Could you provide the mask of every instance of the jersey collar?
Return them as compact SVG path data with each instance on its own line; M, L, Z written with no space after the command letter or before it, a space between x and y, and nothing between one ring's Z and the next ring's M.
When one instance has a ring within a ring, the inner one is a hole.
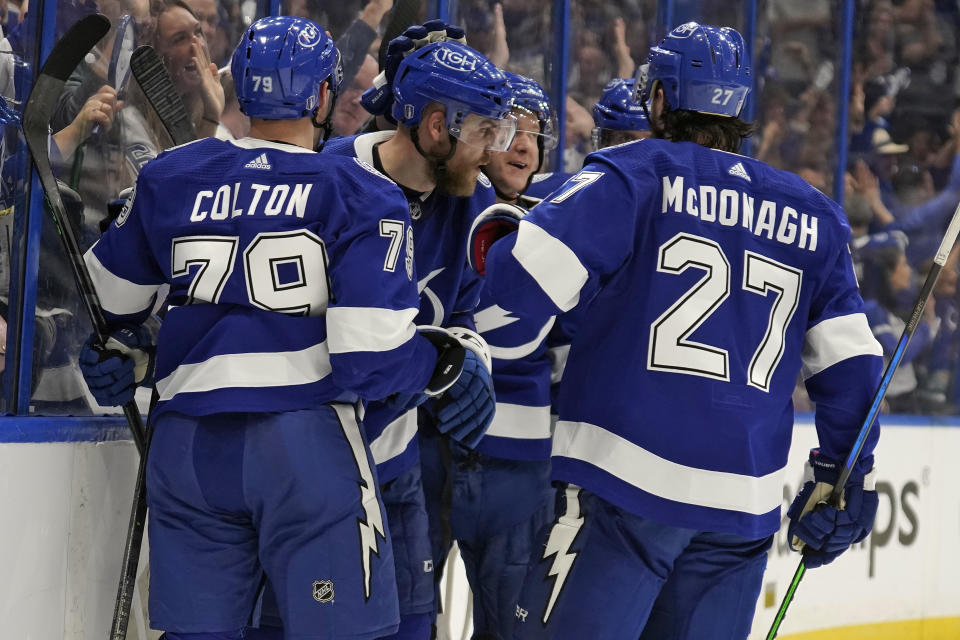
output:
M244 137L236 140L227 140L226 142L242 148L249 149L269 148L283 151L291 153L316 153L312 150L308 149L296 145L248 137Z

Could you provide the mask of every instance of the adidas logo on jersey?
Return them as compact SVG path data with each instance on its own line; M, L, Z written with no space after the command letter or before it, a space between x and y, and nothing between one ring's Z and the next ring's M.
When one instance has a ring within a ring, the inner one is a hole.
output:
M268 162L266 154L262 153L261 155L256 158L252 161L247 163L243 168L260 169L264 169L269 170L273 167Z
M729 174L743 179L749 182L753 182L741 162L737 162L736 164L731 167L728 171Z

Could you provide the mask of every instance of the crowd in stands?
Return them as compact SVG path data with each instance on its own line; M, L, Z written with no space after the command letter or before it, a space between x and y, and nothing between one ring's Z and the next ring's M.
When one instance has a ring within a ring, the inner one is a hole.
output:
M947 222L960 200L960 76L957 72L960 25L958 3L948 0L861 0L857 3L848 123L848 158L842 196L853 234L852 252L874 333L889 355L896 343ZM51 150L60 178L83 198L75 220L87 245L95 239L117 193L132 184L139 166L172 144L132 79L121 87L110 86L107 69L121 16L131 15L138 44L151 44L160 52L200 136L244 137L248 126L233 97L228 58L240 33L254 19L258 4L250 0L67 0L58 3L58 35L82 14L98 9L116 26L70 80L51 126L54 140ZM837 0L771 0L760 4L754 52L757 91L752 98L756 127L749 153L773 166L794 172L834 197L840 44ZM657 0L572 0L563 166L545 169L575 171L591 148L592 108L609 79L632 76L658 37ZM960 376L956 376L960 334L956 252L950 259L888 395L888 408L896 412L953 415L960 404ZM465 27L469 44L506 70L532 77L551 91L556 50L553 3L542 0L459 0L454 20ZM369 116L358 101L378 73L377 56L393 0L283 0L283 13L311 18L331 31L343 56L344 82L333 119L335 135L352 135L368 126ZM81 312L70 279L48 275L58 270L56 238L45 229L37 310L35 395L41 411L59 404L70 412L83 412L78 379L43 391L43 371L68 362L88 329L69 320ZM15 126L0 110L4 162L0 198L0 251L0 316L6 316L14 214L24 213L25 154ZM32 35L24 28L29 2L0 2L0 92L14 111L21 108L31 82ZM691 20L742 27L743 9L736 4L678 0L674 4L674 23ZM810 409L798 385L797 409ZM417 22L425 20L428 2L422 2Z

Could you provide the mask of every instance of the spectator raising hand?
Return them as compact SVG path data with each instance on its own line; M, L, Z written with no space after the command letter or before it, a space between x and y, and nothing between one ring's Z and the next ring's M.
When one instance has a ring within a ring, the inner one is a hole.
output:
M507 42L506 31L503 15L503 8L501 3L498 3L493 6L493 24L491 48L487 53L488 57L497 67L504 68L509 60L510 54Z
M192 60L200 77L200 87L199 96L202 102L202 109L200 117L196 125L197 132L200 137L215 136L225 102L224 91L218 73L217 65L211 62L207 48L200 38L195 36L191 46Z
M613 51L615 56L617 68L617 77L624 78L629 78L634 76L636 69L636 65L631 55L630 49L626 40L626 26L625 21L620 17L616 17L613 22Z
M95 127L99 125L105 129L109 129L113 121L115 113L121 108L122 102L118 101L115 89L108 85L103 85L94 95L87 99L78 114L71 123L53 136L55 142L62 157L66 158L72 156L78 146L88 138Z

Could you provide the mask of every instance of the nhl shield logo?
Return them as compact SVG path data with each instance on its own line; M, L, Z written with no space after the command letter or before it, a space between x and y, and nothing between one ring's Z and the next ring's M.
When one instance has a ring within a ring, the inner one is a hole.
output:
M314 581L312 585L312 591L313 599L322 604L332 602L334 599L334 586L332 580L322 580L318 581Z

